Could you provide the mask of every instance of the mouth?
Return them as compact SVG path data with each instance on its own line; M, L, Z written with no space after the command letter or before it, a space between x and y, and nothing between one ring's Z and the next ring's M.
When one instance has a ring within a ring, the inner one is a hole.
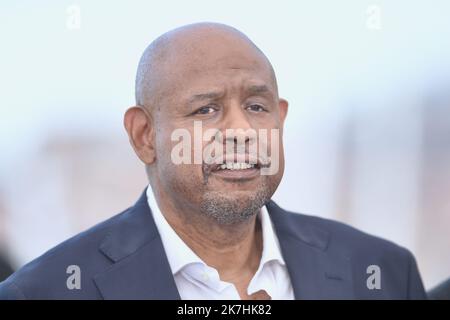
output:
M211 174L226 180L248 180L257 177L260 173L260 169L258 165L240 162L228 162L218 166L217 169L212 171Z
M256 159L252 158L251 160L248 156L246 157L241 157L225 159L223 163L208 165L204 164L204 171L206 174L214 176L222 179L236 182L241 181L250 180L255 178L260 175L261 168L267 166Z

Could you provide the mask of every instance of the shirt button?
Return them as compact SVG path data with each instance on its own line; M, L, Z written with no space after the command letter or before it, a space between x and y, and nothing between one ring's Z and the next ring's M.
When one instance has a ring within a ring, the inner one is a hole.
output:
M209 281L209 277L207 273L203 273L202 276L203 281Z

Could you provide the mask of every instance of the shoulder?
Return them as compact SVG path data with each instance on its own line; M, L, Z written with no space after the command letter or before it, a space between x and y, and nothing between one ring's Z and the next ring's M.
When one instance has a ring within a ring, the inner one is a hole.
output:
M272 210L277 212L277 215L283 220L282 225L292 233L300 235L300 237L305 237L309 240L316 238L320 238L323 243L322 245L329 250L340 250L356 252L361 251L372 254L381 253L393 253L407 256L410 254L408 250L398 245L393 242L374 235L369 234L347 224L333 220L305 214L288 211L281 208L272 201L269 205Z
M367 277L375 271L382 275L382 287L389 293L388 297L400 298L421 299L425 298L423 285L420 276L414 256L409 250L388 240L367 233L341 222L309 215L291 212L282 209L272 201L269 205L273 213L272 217L278 225L278 237L291 237L292 241L299 240L314 250L322 252L332 266L334 262L345 261L349 266L349 276L354 283L360 284L361 288L354 288L364 299L365 288Z
M126 219L130 209L127 209L121 213L85 231L80 233L56 246L37 258L25 265L0 284L0 299L50 299L55 298L64 299L64 297L74 297L74 293L68 289L67 280L76 268L86 275L93 275L104 270L110 266L111 262L105 255L101 254L99 248L112 229ZM86 298L98 298L98 294L93 282L83 283L83 290L79 292Z

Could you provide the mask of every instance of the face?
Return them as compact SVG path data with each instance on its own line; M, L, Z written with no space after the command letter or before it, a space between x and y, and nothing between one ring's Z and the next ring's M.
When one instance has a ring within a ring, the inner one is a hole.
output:
M170 65L162 84L165 89L161 102L161 107L153 111L154 138L155 160L149 165L153 188L157 188L179 208L190 208L194 211L209 216L222 224L231 224L243 221L254 215L271 197L280 183L284 169L284 160L282 140L282 128L287 109L287 102L278 98L275 80L268 63L260 53L246 43L211 40L204 46L198 45L193 52L187 52L171 58ZM194 154L201 149L201 155L212 142L211 138L203 139L202 134L216 130L222 134L222 141L216 141L217 145L223 145L224 157L212 164L203 159L195 164ZM180 141L171 141L172 133L178 129L184 129L191 137L189 163L175 164L172 157L174 148ZM268 158L277 160L277 169L271 174L260 174L264 166L268 166ZM252 130L256 135L237 134L237 129ZM261 130L266 132L267 141L263 145L261 138L258 134ZM256 150L257 161L249 154L251 150ZM278 137L272 138L273 129L278 130ZM231 162L248 164L242 165L231 167ZM264 145L266 152L261 152ZM271 154L275 149L278 154ZM230 129L235 130L230 135Z

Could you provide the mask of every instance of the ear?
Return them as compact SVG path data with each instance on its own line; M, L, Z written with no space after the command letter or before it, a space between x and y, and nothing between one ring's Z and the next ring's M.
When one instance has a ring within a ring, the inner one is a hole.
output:
M285 119L287 115L288 109L288 101L282 98L280 98L279 101L279 107L281 123L281 127L283 127Z
M139 106L133 106L126 111L124 117L124 125L129 137L129 140L135 152L142 162L143 162L147 165L152 164L155 160L156 156L155 149L153 120L149 111L145 107Z

